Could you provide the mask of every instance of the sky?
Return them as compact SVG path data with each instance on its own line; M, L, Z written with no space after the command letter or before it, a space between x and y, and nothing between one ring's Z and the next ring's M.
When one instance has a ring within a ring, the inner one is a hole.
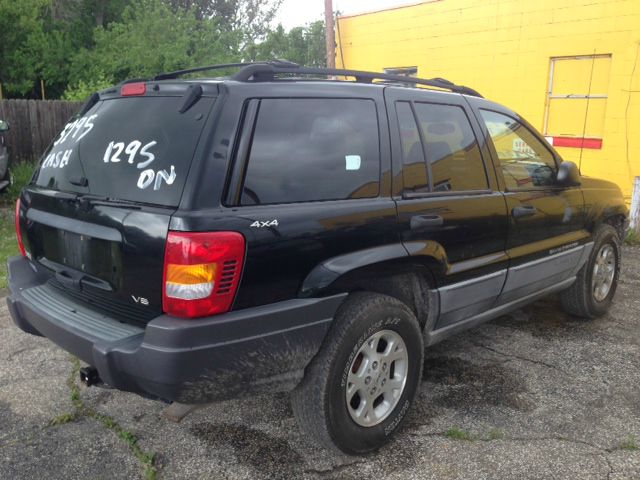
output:
M275 23L282 23L286 30L296 26L300 26L313 21L322 19L324 15L324 0L284 0L277 17ZM333 0L333 9L345 15L353 14L382 9L395 6L416 3L418 2L414 0Z

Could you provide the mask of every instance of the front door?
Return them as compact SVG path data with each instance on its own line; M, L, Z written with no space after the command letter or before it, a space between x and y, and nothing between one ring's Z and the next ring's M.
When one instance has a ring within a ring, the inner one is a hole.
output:
M435 329L445 328L490 308L495 302L505 282L508 261L505 251L507 228L507 217L504 197L498 189L494 170L484 163L491 160L480 133L479 127L468 105L461 96L430 92L425 90L389 87L384 92L390 119L394 165L400 167L394 176L394 191L396 195L401 238L410 255L417 260L433 263L429 266L434 275L440 298L440 315Z
M503 292L498 300L498 304L504 304L551 287L573 276L582 256L589 252L584 246L590 235L584 228L583 196L579 187L562 187L555 184L559 158L547 144L524 120L518 118L511 112L478 108L477 113L491 141L491 151L497 161L499 181L503 182L509 218L507 250L511 263L507 280Z

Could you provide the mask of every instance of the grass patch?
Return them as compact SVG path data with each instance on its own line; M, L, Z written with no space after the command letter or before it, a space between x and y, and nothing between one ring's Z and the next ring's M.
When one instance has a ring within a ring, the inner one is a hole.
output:
M503 438L504 434L501 430L497 429L491 429L488 434L488 438L491 440L498 440Z
M13 174L13 184L5 191L0 196L0 204L5 205L14 205L23 187L28 184L32 176L36 166L35 162L23 162L11 165L11 170Z
M456 427L452 427L445 432L445 436L452 439L470 441L474 440L474 437L468 432L462 430Z
M18 244L16 239L15 230L14 210L11 208L4 208L0 207L0 289L6 288L8 284L7 279L8 272L7 271L6 261L8 257L19 254Z
M70 391L71 400L76 412L72 414L65 414L55 418L50 422L50 426L59 425L73 421L83 416L94 419L100 423L105 428L114 432L119 439L126 443L133 454L142 465L144 476L147 480L155 480L157 477L157 469L155 465L155 454L144 451L138 443L138 438L131 432L125 429L112 417L98 412L94 409L85 405L80 396L80 389L76 381L81 367L78 358L72 357L72 362L73 368L67 380L67 385Z
M5 191L0 194L0 289L7 288L7 274L6 261L8 257L19 254L15 232L15 202L18 197L21 190L30 180L35 167L34 163L22 162L11 167L14 177L14 183Z
M61 425L75 421L76 417L76 413L66 413L58 416L53 419L49 422L49 426L54 426Z
M625 239L625 243L628 245L636 246L640 245L640 233L637 231L633 229L629 229L627 233L627 235Z
M637 450L640 448L637 441L635 436L633 435L629 435L626 439L621 442L619 446L621 449L632 450Z

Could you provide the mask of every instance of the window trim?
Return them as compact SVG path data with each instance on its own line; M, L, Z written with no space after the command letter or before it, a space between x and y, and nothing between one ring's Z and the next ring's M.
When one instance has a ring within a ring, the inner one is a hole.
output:
M504 186L504 191L509 193L546 190L553 189L559 189L561 190L566 188L559 185L537 186L526 188L513 190L508 188L504 179L504 175L500 159L497 153L493 139L489 131L481 111L487 111L508 117L517 122L533 135L550 154L554 162L556 169L556 176L559 168L559 157L546 140L545 138L540 136L536 131L529 127L523 119L518 119L507 113L490 108L478 107L479 116L487 133L487 139L491 155L495 156L497 164L496 166L502 179Z
M236 147L232 153L230 171L228 175L229 185L227 189L225 207L240 208L247 207L251 208L275 206L280 205L312 204L320 202L336 202L380 199L383 195L383 185L382 170L383 166L382 149L382 134L378 104L375 98L370 97L298 96L265 96L263 97L249 97L244 100L242 113L237 127L239 136L235 142ZM241 199L249 163L250 154L258 121L260 108L263 100L358 100L372 102L376 115L376 125L378 161L378 174L377 178L378 188L377 194L371 197L366 197L335 199L298 200L292 201L272 203L249 204L243 205ZM251 113L250 108L254 101L256 106ZM235 195L231 193L235 190Z
M402 161L402 180L403 184L402 195L402 199L409 199L444 196L467 195L478 195L492 193L491 184L487 163L482 151L481 144L475 131L473 125L464 105L454 103L450 103L416 100L394 100L394 107L396 114L396 120L399 129L399 122L397 118L397 108L395 108L397 103L409 103L411 108L421 144L428 178L429 188L429 192L416 192L408 191L404 184L404 153L401 145ZM423 104L458 108L462 111L466 118L471 132L476 143L485 174L486 189L440 191L433 191L433 177L431 163L427 154L425 137L414 104Z
M543 125L543 135L546 137L555 137L560 135L550 134L548 130L550 108L552 99L563 99L567 100L576 99L588 100L593 99L601 99L608 100L608 93L599 93L593 94L588 92L584 95L577 94L561 95L553 95L553 86L555 66L556 61L567 60L582 60L591 61L595 64L596 58L607 58L612 59L612 54L588 54L586 55L562 56L550 57L549 79L547 89L545 101L545 111ZM593 74L593 64L591 74ZM609 71L609 81L611 73Z

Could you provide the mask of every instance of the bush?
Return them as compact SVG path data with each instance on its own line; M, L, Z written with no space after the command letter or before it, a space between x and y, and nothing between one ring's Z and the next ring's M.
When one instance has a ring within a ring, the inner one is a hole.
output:
M24 186L28 184L33 174L36 164L33 162L23 162L11 165L11 170L13 174L13 184L0 195L0 203L5 205L10 204L14 204Z
M114 84L113 80L103 75L98 75L97 77L91 80L87 81L80 80L73 84L68 86L64 93L62 99L70 101L85 101L91 94L107 88Z

